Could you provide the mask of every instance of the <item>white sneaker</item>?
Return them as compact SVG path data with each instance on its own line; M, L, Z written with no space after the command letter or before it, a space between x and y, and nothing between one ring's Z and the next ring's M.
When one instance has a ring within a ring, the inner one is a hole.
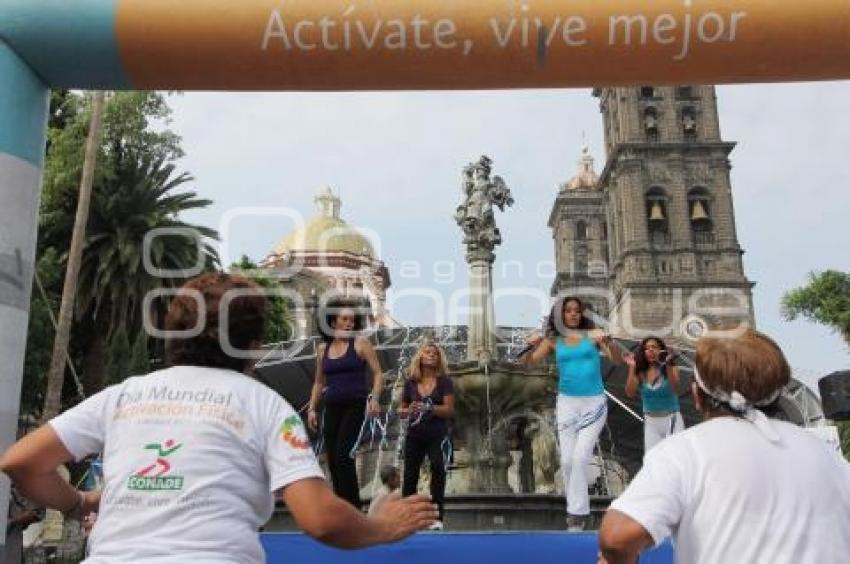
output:
M579 532L584 531L586 526L587 520L587 516L571 515L567 515L567 532Z
M436 520L433 524L428 527L428 530L438 531L442 531L444 529L444 525L442 521L438 520Z

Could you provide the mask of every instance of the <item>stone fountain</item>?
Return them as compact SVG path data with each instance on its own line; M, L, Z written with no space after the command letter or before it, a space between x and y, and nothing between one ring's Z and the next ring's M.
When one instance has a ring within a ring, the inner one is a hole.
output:
M457 528L548 528L561 526L564 520L557 517L563 510L563 498L555 493L559 490L556 478L558 461L553 412L557 378L551 366L529 367L515 363L512 350L504 351L498 345L505 340L504 332L496 329L493 306L492 268L495 258L494 248L503 241L495 220L495 207L502 211L513 204L512 192L500 176L492 175L492 160L484 156L463 169L462 186L464 200L455 213L455 219L462 230L468 268L470 304L465 356L449 365L450 377L454 380L456 401L453 440L456 448L455 469L449 479L448 525ZM516 333L510 339L509 349L521 347L524 334Z
M469 277L470 315L467 326L394 328L376 333L373 338L386 381L383 404L388 406L387 434L362 446L357 456L362 499L369 499L379 486L377 471L382 464L401 466L403 429L397 413L406 367L424 336L436 340L446 352L456 392L456 409L452 424L453 451L447 483L447 524L450 529L563 529L565 509L554 418L557 378L553 365L529 367L514 362L530 328L496 327L493 308L492 266L502 237L495 221L495 207L502 211L513 204L512 193L501 177L492 175L492 161L486 155L464 168L461 183L463 199L454 216L462 231ZM642 464L642 423L629 412L641 411L637 402L624 398L625 370L603 362L603 376L610 395L608 419L590 469L591 509L598 517ZM257 365L259 376L297 407L306 405L315 364L315 338L305 338L271 347L268 356ZM687 361L680 371L683 378L681 404L687 426L698 422L687 392L691 375ZM266 530L286 530L294 527L281 507ZM638 343L628 339L615 339L629 350ZM427 490L428 475L420 481L420 489Z
M521 483L533 491L532 451L529 447L532 438L524 433L527 418L541 419L554 394L552 373L546 369L532 370L500 359L496 345L498 339L493 308L492 268L495 258L494 248L503 241L495 220L494 207L504 212L514 201L510 190L500 175L492 176L492 160L483 155L478 161L464 167L462 182L464 200L455 213L455 219L462 230L468 268L470 297L466 357L463 361L450 364L450 375L454 380L456 392L455 443L466 455L467 491L477 493L512 493L507 471L512 465L511 438L522 444L520 467L524 469Z

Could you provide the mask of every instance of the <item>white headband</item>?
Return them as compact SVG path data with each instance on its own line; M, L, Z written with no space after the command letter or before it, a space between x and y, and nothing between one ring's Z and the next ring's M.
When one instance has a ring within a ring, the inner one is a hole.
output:
M714 399L727 405L734 411L755 425L770 442L779 442L780 438L767 416L761 411L754 406L764 406L774 403L781 394L782 389L778 389L767 397L757 402L751 402L742 394L735 389L730 393L720 389L709 390L699 375L698 370L694 367L693 372L696 383L703 392Z

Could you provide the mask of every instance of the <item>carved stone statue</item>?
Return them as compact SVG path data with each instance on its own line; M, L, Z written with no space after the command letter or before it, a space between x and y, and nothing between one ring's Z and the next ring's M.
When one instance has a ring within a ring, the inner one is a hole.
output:
M466 200L457 209L454 217L464 234L463 242L469 250L483 250L492 251L496 245L501 244L501 235L494 219L493 206L497 206L501 211L514 203L510 190L502 178L497 175L491 178L492 162L488 156L482 156L478 162L470 164L463 168L462 189Z
M555 476L560 465L557 441L554 434L551 430L538 427L538 431L533 435L532 441L535 493L554 494L557 490Z
M488 156L482 156L479 160L464 167L462 177L463 202L456 210L454 218L463 231L463 243L466 247L466 259L469 271L469 304L470 312L467 343L467 360L477 360L482 367L487 365L490 359L495 357L495 320L492 295L492 265L495 259L494 248L501 243L501 234L495 223L493 205L503 211L514 202L510 191L503 179L498 176L491 177L492 161Z

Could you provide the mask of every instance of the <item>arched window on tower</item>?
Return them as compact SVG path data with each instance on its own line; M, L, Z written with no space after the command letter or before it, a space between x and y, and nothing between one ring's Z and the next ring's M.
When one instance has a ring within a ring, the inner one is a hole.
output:
M711 200L709 192L704 187L695 187L688 192L688 203L689 217L693 241L695 245L699 246L706 245L713 245L715 241L712 215Z
M576 224L576 241L583 241L587 240L588 233L587 230L587 225L585 221L579 220Z
M656 108L650 106L645 109L643 116L644 130L646 135L647 141L654 142L659 141L658 116Z
M576 248L575 257L575 272L577 276L587 276L588 272L588 250L586 246L582 245Z
M696 112L694 108L690 106L687 106L682 110L681 121L683 136L686 141L692 141L697 139L697 129Z
M668 209L669 198L663 188L657 187L652 187L647 191L645 199L646 213L649 238L650 244L655 247L659 246L668 245L670 242Z

